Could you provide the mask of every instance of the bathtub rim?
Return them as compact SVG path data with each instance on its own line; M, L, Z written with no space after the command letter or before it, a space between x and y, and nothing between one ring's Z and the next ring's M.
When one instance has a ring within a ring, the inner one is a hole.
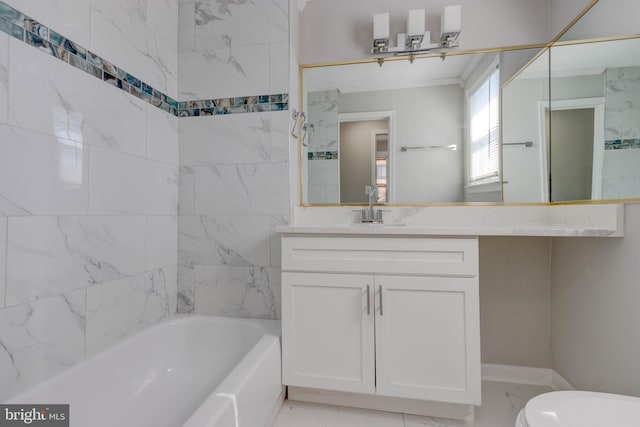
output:
M110 354L142 335L146 335L158 329L161 329L185 323L194 323L202 321L213 323L234 323L258 325L263 329L263 335L281 336L281 320L245 318L213 315L181 314L176 314L152 325L146 327L124 338L115 344L69 367L49 378L24 390L0 403L3 404L15 404L34 403L32 402L27 402L24 397L41 391L49 387L51 383L63 380L70 375L74 375L74 371L81 369L85 369L87 365L103 359L110 356ZM259 343L262 337L255 342L254 346Z

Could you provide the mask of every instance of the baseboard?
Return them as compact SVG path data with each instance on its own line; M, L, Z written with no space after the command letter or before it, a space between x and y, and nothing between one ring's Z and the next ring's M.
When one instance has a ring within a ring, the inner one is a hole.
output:
M550 387L554 390L574 390L575 388L566 380L562 376L552 369L532 367L493 364L482 364L482 380L535 385L546 386Z
M462 420L472 422L474 418L474 407L470 405L428 401L372 395L305 388L288 386L288 396L289 400L350 407L424 416Z

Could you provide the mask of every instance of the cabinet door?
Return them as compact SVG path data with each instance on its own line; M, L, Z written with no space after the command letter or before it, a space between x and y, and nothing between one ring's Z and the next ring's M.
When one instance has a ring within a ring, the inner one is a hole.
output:
M480 360L478 278L376 276L376 355L377 393L381 395L470 404L480 404Z
M283 383L287 385L363 393L375 393L374 345L373 276L282 272Z

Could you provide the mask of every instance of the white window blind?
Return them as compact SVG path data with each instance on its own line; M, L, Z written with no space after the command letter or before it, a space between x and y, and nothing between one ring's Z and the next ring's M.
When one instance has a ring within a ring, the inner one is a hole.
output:
M469 185L496 182L499 178L500 156L499 143L499 69L497 67L488 77L471 95L469 99L470 119L470 164Z

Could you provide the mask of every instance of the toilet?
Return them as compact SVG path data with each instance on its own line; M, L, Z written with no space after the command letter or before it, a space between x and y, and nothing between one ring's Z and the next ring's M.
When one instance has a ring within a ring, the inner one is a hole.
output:
M640 398L611 394L580 391L558 391L539 395L531 399L519 413L516 422L516 427L600 427L604 426L617 427L640 427Z

